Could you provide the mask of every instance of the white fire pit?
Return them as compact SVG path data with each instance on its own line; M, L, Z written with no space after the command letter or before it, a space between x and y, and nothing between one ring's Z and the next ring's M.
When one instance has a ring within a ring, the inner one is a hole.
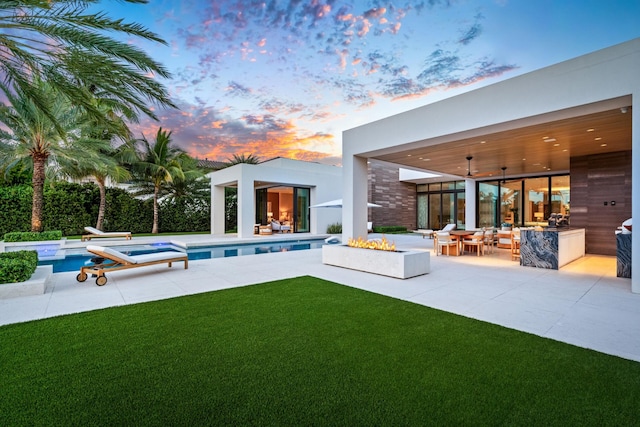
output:
M430 253L427 251L390 251L358 248L345 245L324 245L322 248L322 260L323 264L331 265L360 271L403 279L430 273Z

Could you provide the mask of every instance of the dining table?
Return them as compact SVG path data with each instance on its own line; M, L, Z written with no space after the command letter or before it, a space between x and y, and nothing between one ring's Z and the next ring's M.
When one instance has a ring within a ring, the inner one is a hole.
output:
M456 239L458 243L457 254L460 255L462 254L462 242L465 237L473 235L478 231L481 231L479 230L453 230L448 233L452 236L452 238Z

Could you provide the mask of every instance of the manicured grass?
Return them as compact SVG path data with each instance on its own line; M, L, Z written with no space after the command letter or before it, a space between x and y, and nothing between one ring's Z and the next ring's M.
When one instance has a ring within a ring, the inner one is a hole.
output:
M333 426L382 425L637 425L640 396L640 364L474 320L312 278L304 277L259 285L0 327L0 425L329 425Z

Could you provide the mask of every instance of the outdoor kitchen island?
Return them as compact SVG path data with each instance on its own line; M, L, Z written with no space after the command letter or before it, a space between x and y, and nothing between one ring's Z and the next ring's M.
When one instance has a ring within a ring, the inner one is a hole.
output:
M541 231L521 229L520 254L520 264L523 266L552 269L558 269L571 262L585 255L585 229L581 228L548 228Z

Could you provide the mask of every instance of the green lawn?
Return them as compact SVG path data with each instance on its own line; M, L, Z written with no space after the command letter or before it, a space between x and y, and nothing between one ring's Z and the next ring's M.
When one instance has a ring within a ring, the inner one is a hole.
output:
M640 364L436 310L304 276L283 281L0 327L0 426L27 425L286 425L290 426L427 425L637 425L640 399Z

